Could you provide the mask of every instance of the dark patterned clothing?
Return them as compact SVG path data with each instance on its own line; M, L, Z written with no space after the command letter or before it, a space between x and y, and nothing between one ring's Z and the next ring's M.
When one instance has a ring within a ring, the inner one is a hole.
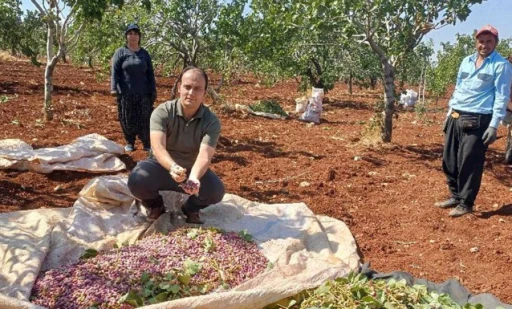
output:
M141 48L136 52L131 51L130 49L125 46L118 49L113 56L112 61L111 91L115 91L119 94L145 94L156 93L156 85L153 66L150 55L145 49Z
M150 95L132 94L125 95L118 95L118 118L121 125L124 137L128 144L134 145L137 135L143 144L144 148L150 148L149 126L151 114L153 110L153 102L151 99Z

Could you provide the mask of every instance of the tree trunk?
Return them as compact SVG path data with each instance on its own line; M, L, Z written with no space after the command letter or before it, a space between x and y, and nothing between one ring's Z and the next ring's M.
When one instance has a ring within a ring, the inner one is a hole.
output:
M374 52L378 55L381 62L382 67L384 75L385 104L385 108L383 112L383 121L381 131L381 137L382 141L387 143L391 142L392 138L392 118L394 113L395 103L395 87L394 83L395 79L394 68L390 61L381 48L375 43L371 37L367 39L370 46Z
M395 94L394 75L394 69L387 59L382 64L384 72L384 76L385 82L384 86L385 92L385 108L383 112L383 118L384 118L381 135L382 141L387 143L391 142L392 138L392 118L394 113L395 103L395 99L394 92Z
M53 120L53 106L52 102L53 80L53 72L57 61L48 61L45 71L45 84L44 103L43 112L45 121L49 121Z
M63 63L67 63L66 54L65 50L64 52L63 50L61 58L63 62Z
M54 26L50 23L48 23L47 28L48 26L47 41L47 61L50 62L53 57L53 52L54 34Z
M377 77L373 77L373 75L370 79L370 86L371 90L375 90L377 82Z
M349 75L349 94L352 95L353 93L353 77L351 72Z
M49 121L53 120L52 92L53 90L53 79L52 81L53 72L56 62L56 60L54 64L53 48L54 38L54 25L48 21L47 53L47 62L45 72L45 90L44 97L43 112L45 121Z

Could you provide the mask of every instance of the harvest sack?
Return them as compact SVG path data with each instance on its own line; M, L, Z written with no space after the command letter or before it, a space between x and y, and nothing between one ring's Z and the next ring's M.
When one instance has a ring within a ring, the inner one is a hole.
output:
M306 106L306 110L298 119L306 121L313 122L317 124L320 122L320 118L322 110L322 103L324 95L324 90L321 88L312 88L312 94L308 101L308 105Z
M401 94L400 97L400 104L404 105L404 107L413 107L416 103L418 98L418 94L416 91L408 89L405 94Z

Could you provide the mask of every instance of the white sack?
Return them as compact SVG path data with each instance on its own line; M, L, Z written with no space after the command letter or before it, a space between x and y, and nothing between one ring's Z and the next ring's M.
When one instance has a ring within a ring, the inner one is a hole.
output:
M312 87L312 96L308 100L308 104L305 111L299 118L301 120L315 123L316 124L320 123L320 119L322 110L323 109L322 105L324 94L324 90L321 88L316 88Z
M401 94L400 99L400 104L404 105L406 107L413 107L416 103L418 98L418 94L416 91L408 89L405 94Z

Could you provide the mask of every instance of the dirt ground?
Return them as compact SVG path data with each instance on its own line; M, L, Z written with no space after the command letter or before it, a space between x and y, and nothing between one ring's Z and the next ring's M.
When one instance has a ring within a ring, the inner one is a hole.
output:
M223 127L221 142L213 163L213 169L224 181L228 192L253 200L269 203L304 202L317 214L329 215L347 223L356 239L364 261L380 272L401 270L438 283L456 277L473 293L491 293L508 303L512 303L512 195L511 166L503 165L506 129L499 128L499 140L488 150L486 167L475 213L456 219L447 217L448 211L434 208L433 203L447 197L446 183L441 168L441 158L443 139L441 128L446 110L446 99L430 105L425 113L401 110L394 122L393 143L382 146L368 146L367 137L375 104L381 97L381 90L357 90L350 96L345 85L339 85L325 96L321 125L312 126L295 119L275 120L218 111ZM0 139L19 138L37 148L62 145L88 133L97 133L124 145L117 117L115 100L109 96L109 79L97 71L59 64L55 70L54 122L42 123L43 68L37 68L24 61L4 62L0 66ZM52 207L71 207L82 187L98 174L72 172L56 172L46 175L28 172L0 171L0 212ZM231 103L251 104L261 99L277 99L287 111L294 111L297 84L293 81L270 87L261 86L252 78L242 77L230 86L223 87L221 94ZM158 76L158 104L169 98L173 79ZM121 158L130 169L146 156L138 143L138 150Z

